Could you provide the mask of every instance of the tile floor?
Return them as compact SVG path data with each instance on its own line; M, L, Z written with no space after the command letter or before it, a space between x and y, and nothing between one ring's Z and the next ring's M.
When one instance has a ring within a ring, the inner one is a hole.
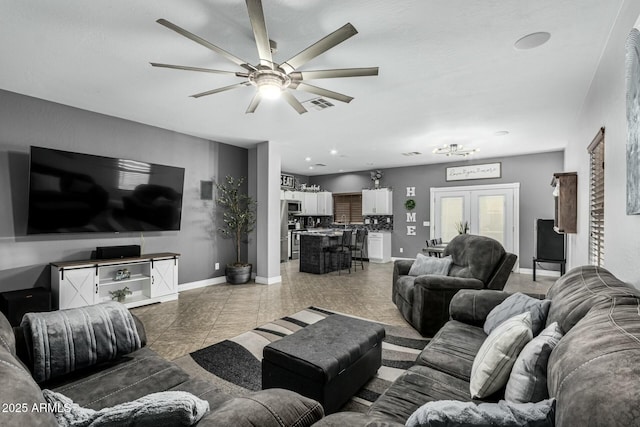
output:
M178 300L131 309L144 322L150 347L166 358L170 360L231 337L270 321L293 313L309 306L315 306L396 325L408 325L404 320L391 300L392 263L382 264L365 263L365 269L349 274L346 270L339 276L336 272L324 275L317 275L299 272L297 260L281 264L282 283L267 286L254 284L236 285L222 284L181 292ZM556 278L539 275L535 283L530 275L512 274L504 290L514 292L518 291L544 294Z

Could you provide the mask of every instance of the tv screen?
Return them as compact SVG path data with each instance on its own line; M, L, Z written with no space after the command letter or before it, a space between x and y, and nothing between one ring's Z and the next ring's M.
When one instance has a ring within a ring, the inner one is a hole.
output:
M101 232L159 231L180 229L184 176L184 168L174 167L133 160L98 156L31 146L30 161L28 234Z

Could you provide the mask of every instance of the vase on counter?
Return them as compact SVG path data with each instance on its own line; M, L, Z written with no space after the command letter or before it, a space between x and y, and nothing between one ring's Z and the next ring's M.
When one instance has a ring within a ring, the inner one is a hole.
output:
M374 187L375 189L379 189L380 185L380 183L379 179L375 179L374 182Z

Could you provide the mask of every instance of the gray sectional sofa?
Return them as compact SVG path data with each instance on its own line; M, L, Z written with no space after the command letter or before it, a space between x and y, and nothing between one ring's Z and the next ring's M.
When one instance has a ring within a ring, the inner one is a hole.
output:
M605 269L585 265L571 270L556 282L547 294L551 304L547 318L547 325L557 321L565 334L552 352L548 362L547 385L550 396L556 398L555 426L560 427L591 426L614 427L640 426L640 291L618 279ZM471 400L469 390L471 369L476 354L487 337L482 326L491 309L506 299L509 294L494 290L460 290L450 304L451 320L444 325L418 357L415 364L395 381L374 403L366 414L346 412L329 415L314 425L315 427L362 426L402 426L417 408L430 401L451 399L467 401ZM503 397L503 391L490 396L486 401L496 401Z
M316 402L289 391L274 389L258 392L244 398L235 398L217 390L207 381L190 377L174 364L163 359L146 346L114 362L71 374L49 383L37 384L17 356L15 336L7 320L0 314L0 376L3 380L0 402L5 410L0 413L0 425L41 426L57 426L50 413L31 410L33 404L44 404L41 386L61 392L86 407L97 409L132 400L154 391L175 390L188 391L210 402L211 412L200 421L199 426L293 426L336 427L340 426L401 427L414 411L427 402L447 399L471 401L469 388L471 368L476 354L487 337L483 329L483 323L489 312L509 296L505 291L485 290L460 290L450 303L451 318L424 349L411 367L383 392L366 413L340 412L324 417L322 407ZM640 426L640 291L620 281L604 268L585 266L571 270L554 284L547 295L551 302L546 324L557 322L565 333L549 357L547 385L550 396L556 399L555 421L557 427L591 426L614 427ZM502 399L502 390L484 399L490 402ZM14 404L28 403L29 410L23 411ZM138 324L139 331L144 340L144 328Z
M22 361L28 359L23 332L18 328L14 331L5 317L0 313L0 376L3 385L0 394L0 426L58 426L54 416L47 410L41 387L59 392L84 407L97 410L137 399L148 394L161 391L187 391L209 402L211 410L198 424L198 426L271 426L276 427L291 426L300 427L310 425L324 416L322 406L317 402L287 390L275 389L261 391L242 398L233 397L218 390L210 383L201 379L191 377L176 365L164 359L148 348L144 347L114 361L91 367L39 384L35 381ZM146 339L143 325L135 319L137 329L143 345Z

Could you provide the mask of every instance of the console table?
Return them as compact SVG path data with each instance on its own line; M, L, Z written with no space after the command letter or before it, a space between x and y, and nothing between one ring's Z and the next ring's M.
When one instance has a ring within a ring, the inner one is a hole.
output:
M137 257L106 260L89 260L51 263L51 274L52 302L60 309L72 308L91 305L112 300L109 292L128 287L132 294L127 296L123 304L129 308L136 307L153 303L174 300L178 298L178 259L181 254L173 253L158 253L143 255ZM119 278L117 271L128 270L128 278Z

